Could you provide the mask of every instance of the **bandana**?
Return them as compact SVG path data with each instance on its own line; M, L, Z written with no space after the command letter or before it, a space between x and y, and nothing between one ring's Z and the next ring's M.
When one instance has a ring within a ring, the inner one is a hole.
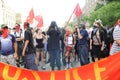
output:
M20 26L15 26L16 33L17 32L20 30Z
M9 32L7 28L6 28L2 30L3 34L2 32L2 37L5 38L8 36Z
M24 29L28 28L29 24L30 23L24 22Z
M67 37L70 33L70 31L66 31L66 35Z

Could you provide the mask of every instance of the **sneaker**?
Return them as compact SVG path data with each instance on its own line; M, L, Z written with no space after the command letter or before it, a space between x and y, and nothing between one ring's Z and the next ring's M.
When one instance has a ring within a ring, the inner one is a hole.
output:
M71 63L70 63L68 67L71 69L72 68Z
M69 66L70 70L72 67L70 64Z
M19 62L16 63L17 67L21 67L20 66Z
M46 68L44 67L42 67L42 70L46 70Z
M67 63L65 69L66 71L69 67Z

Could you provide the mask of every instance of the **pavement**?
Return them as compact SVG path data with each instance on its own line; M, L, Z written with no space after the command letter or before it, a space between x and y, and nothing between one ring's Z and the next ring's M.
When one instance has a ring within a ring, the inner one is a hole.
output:
M76 67L79 67L80 66L80 62L78 60L74 61L74 59L72 63L71 62L72 68ZM45 64L46 70L43 70L46 71L51 71L50 63L47 63ZM61 59L61 70L65 70L65 66L63 64ZM38 67L39 71L43 71L42 69L41 68L41 62L39 62L39 66ZM57 70L57 67L55 67L55 70Z
M46 61L45 65L46 69L44 70L41 69L42 64L40 60L39 65L38 67L39 71L51 71L50 63L47 63ZM72 68L76 67L80 67L81 65L80 64L80 60L79 62L78 57L75 61L74 59L74 55L72 58L73 62L71 64ZM62 58L61 59L61 70L65 70L65 67L67 66L63 65ZM91 63L92 62L91 59L90 55L89 58ZM24 66L20 66L20 68L24 68ZM55 67L55 70L57 70L57 67ZM48 57L45 58L48 60Z

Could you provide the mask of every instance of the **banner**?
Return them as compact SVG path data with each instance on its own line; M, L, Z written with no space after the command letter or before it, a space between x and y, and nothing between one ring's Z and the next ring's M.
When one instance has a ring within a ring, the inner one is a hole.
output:
M118 53L116 53L116 54L103 59L97 62L91 63L87 65L78 67L72 69L56 71L36 71L20 68L19 68L5 64L1 62L0 63L0 80L120 80L120 52Z

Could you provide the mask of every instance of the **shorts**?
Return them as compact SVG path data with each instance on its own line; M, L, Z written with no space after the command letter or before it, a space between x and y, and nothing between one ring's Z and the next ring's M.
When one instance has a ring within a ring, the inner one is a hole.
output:
M5 63L7 63L11 65L16 66L16 60L14 58L14 54L9 54L11 55L1 55L1 61Z
M91 56L97 58L101 58L102 57L101 54L101 46L97 45L99 46L96 45L93 45L92 48L91 52Z
M73 48L69 46L66 46L66 51L72 52Z
M44 48L36 48L36 52L44 52Z

